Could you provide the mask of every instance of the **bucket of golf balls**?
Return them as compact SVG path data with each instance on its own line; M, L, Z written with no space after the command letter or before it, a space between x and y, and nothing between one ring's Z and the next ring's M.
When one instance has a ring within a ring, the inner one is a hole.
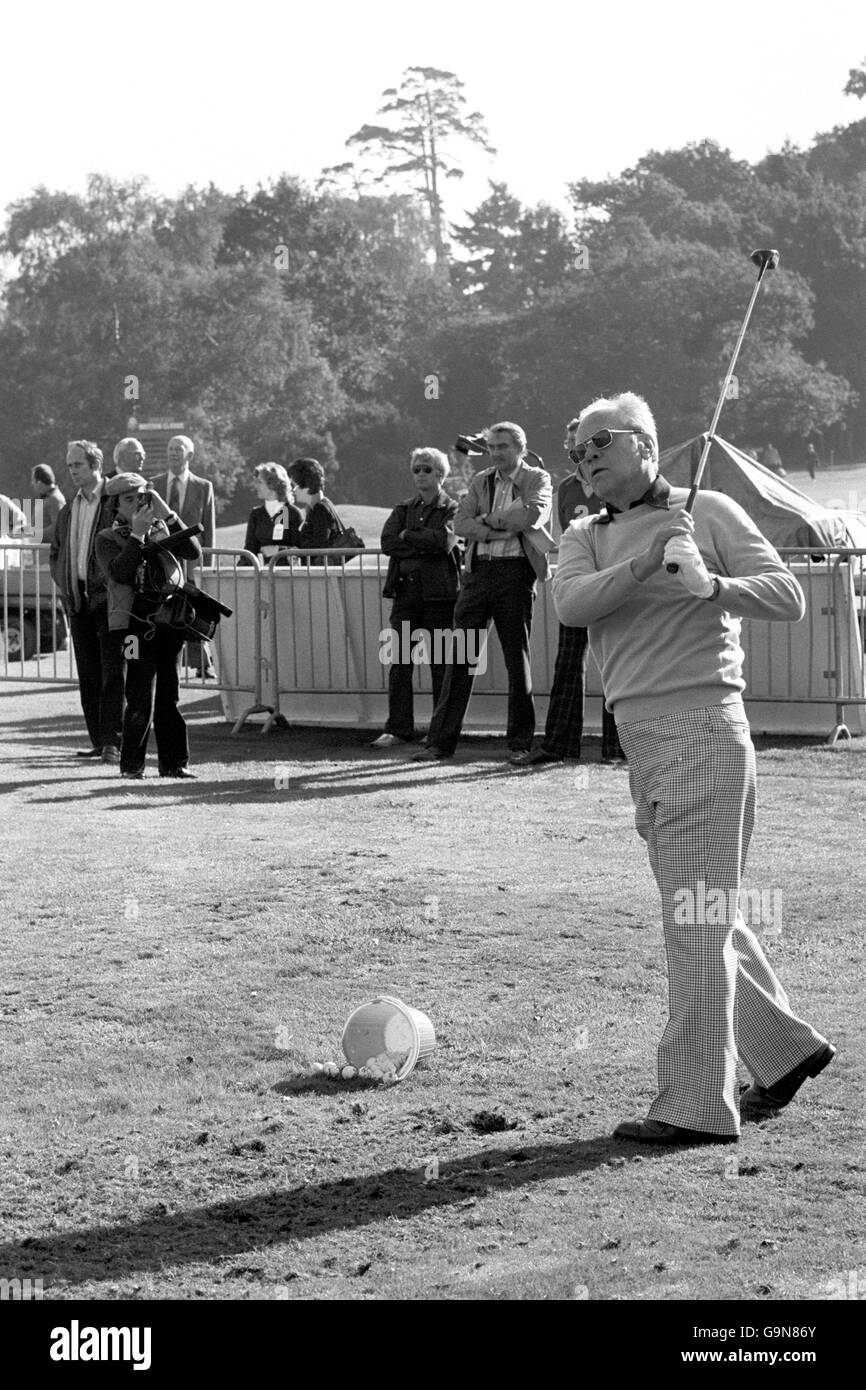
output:
M432 1022L425 1014L390 996L379 996L372 1001L361 1006L352 1013L345 1026L342 1038L342 1048L348 1063L362 1079L400 1081L409 1076L416 1066L425 1064L434 1051L436 1039Z

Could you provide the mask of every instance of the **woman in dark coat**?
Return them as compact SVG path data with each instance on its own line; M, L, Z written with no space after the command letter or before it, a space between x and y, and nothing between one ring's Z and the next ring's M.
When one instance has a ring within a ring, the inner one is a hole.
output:
M417 492L395 508L385 523L381 538L381 550L391 557L383 597L394 599L391 616L389 683L389 714L384 733L371 745L378 750L414 740L414 725L412 681L415 664L430 664L435 709L447 667L441 658L450 651L449 633L459 586L459 550L452 524L458 504L444 492L441 485L451 469L446 454L432 448L414 449L409 463ZM418 662L423 653L416 651L414 662L410 642L403 638L420 629L425 634L426 660Z
M267 462L256 467L254 471L256 490L262 503L251 511L248 521L244 549L261 556L265 564L280 550L290 547L297 547L303 518L299 509L293 505L291 481L287 472L282 466L273 462ZM290 557L283 555L277 564L290 564Z
M331 548L335 538L342 534L344 526L334 506L324 495L325 474L322 465L314 458L301 458L291 465L288 471L294 490L295 502L306 511L298 543L301 549L311 550ZM326 561L324 556L307 557L310 565L323 565Z

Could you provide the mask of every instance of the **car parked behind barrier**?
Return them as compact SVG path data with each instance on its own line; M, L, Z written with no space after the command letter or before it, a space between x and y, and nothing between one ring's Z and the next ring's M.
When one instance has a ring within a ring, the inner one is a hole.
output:
M0 607L0 654L10 661L29 660L35 655L64 650L68 643L68 627L64 613L53 586L47 563L47 555L39 557L43 562L37 566L32 563L32 549L22 555L15 543L5 538L0 546L0 571L5 570L5 590Z

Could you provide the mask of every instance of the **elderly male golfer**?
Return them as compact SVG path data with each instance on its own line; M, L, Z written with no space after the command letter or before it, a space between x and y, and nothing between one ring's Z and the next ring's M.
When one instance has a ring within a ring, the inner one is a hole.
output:
M606 510L598 517L574 521L563 536L552 592L561 622L586 627L628 762L638 832L646 841L661 897L668 966L670 1016L658 1050L658 1092L647 1118L620 1124L614 1132L621 1139L660 1144L734 1142L742 1119L762 1118L785 1107L808 1076L815 1076L831 1061L836 1051L818 1031L795 1015L756 938L738 910L739 888L754 819L755 757L743 703L740 617L797 622L806 608L798 583L740 506L718 492L698 493L693 516L684 510L688 491L670 486L658 473L657 427L643 398L627 393L593 402L580 415L575 450ZM755 1080L740 1097L735 1093L738 1055Z

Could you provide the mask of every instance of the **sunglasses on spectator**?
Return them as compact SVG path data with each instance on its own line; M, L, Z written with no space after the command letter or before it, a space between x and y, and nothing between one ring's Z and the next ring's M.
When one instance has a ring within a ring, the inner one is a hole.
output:
M591 442L598 450L604 450L612 444L614 435L621 434L642 434L646 432L641 429L612 429L605 428L593 434L588 440L569 449L569 458L576 464L582 463L585 458L588 446Z
M433 472L433 466L425 465L412 466L412 473L422 473L429 474Z

